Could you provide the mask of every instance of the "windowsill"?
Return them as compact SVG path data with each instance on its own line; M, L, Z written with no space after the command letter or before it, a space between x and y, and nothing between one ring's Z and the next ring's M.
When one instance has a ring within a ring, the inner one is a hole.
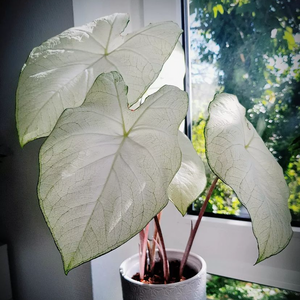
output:
M265 285L274 286L289 290L300 291L300 263L298 258L298 254L300 250L300 228L293 227L294 234L288 247L280 253L254 266L258 253L256 244L256 240L252 232L251 222L245 221L204 217L200 226L193 246L192 251L200 255L206 260L208 267L208 272L214 274L234 278L251 282L257 282ZM166 242L167 247L184 249L191 222L196 220L196 216L188 215L183 218L177 211L171 203L164 211L162 221L162 227Z

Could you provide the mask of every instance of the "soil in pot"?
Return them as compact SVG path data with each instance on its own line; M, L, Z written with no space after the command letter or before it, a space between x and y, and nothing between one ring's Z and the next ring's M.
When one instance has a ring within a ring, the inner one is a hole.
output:
M164 284L163 267L162 262L158 260L155 264L153 272L150 272L148 269L145 273L144 278L142 281L140 279L140 273L136 273L136 274L132 276L132 279L142 282L148 284ZM179 260L175 260L169 262L170 275L167 283L174 283L186 280L196 275L197 271L187 265L186 265L184 269L182 278L179 278L179 274L180 262Z

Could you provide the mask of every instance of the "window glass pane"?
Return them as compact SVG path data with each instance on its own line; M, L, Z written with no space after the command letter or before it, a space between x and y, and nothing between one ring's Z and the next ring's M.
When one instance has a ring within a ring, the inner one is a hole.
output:
M294 221L300 221L300 156L299 152L300 120L300 70L299 66L300 32L299 24L300 18L300 2L285 0L266 0L262 1L250 0L189 0L190 12L189 18L190 36L191 82L192 140L195 148L205 161L205 148L203 132L207 116L208 103L213 99L215 93L224 92L235 94L246 109L248 117L282 167L291 192L289 204ZM219 183L207 210L212 213L247 216L247 213L231 190L224 183ZM195 210L203 199L199 198L194 205ZM214 177L209 174L209 182Z
M213 275L208 275L207 288L207 299L230 300L230 299L251 300L274 300L295 299L295 300L300 298L300 293L262 285L254 283L246 282L219 276Z

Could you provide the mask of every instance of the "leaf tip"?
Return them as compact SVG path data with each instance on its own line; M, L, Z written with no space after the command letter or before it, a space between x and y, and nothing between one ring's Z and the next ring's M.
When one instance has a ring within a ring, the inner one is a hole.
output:
M25 146L27 142L23 137L19 137L19 143L21 148L25 148L23 147Z
M186 215L187 211L187 209L183 210L178 209L182 216L184 217Z
M75 266L70 263L72 262L66 263L64 260L63 262L63 266L65 275L69 275L68 274Z
M25 148L24 147L27 143L36 139L40 137L39 136L35 137L33 137L29 138L27 134L21 135L20 133L19 135L19 143L21 147L21 148Z
M255 267L258 263L259 263L266 259L267 258L264 258L260 256L259 256L254 264Z
M70 270L68 269L64 269L64 272L66 276L67 276Z
M265 260L282 252L289 244L292 238L293 234L292 228L291 227L291 231L289 235L286 239L286 242L284 243L280 246L276 250L271 253L266 253L266 251L265 251L261 253L260 251L259 244L258 245L259 256L258 257L254 265L254 266L261 262Z

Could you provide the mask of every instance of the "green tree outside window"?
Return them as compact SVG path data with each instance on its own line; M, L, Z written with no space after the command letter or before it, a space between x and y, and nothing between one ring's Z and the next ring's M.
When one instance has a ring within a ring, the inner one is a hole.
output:
M203 139L203 130L205 126L206 114L206 108L214 93L222 91L235 94L247 110L248 118L256 128L272 153L278 160L284 171L290 190L289 204L294 221L300 221L300 153L299 149L300 123L300 70L299 66L300 54L300 5L299 1L277 0L267 0L263 1L249 0L191 0L190 5L190 23L192 78L193 143L199 154L205 157ZM209 208L211 212L227 214L239 214L242 208L237 199L227 187L221 184L213 196ZM195 202L196 208L201 199Z

